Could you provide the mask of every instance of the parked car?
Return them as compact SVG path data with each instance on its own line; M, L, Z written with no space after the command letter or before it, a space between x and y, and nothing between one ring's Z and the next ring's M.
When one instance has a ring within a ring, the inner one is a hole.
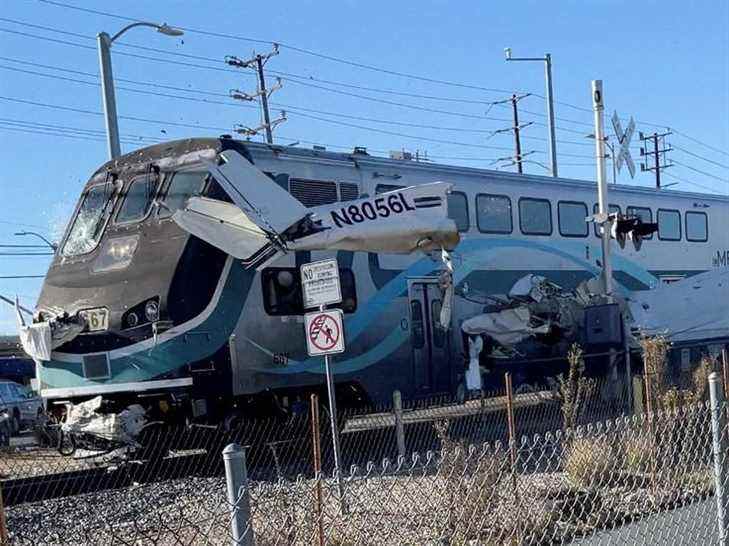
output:
M25 426L32 426L43 413L44 409L42 400L37 394L27 387L11 381L0 380L0 412L6 409L9 420L9 427L11 434L16 434Z

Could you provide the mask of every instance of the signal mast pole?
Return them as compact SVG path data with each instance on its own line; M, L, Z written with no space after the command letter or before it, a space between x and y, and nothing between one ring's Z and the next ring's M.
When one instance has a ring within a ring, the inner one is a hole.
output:
M608 190L606 176L605 153L604 117L604 108L602 86L602 80L592 80L592 95L595 131L595 150L597 165L598 203L598 213L602 219L608 215ZM602 268L603 284L605 295L609 297L612 293L612 268L610 257L611 222L608 220L602 224Z

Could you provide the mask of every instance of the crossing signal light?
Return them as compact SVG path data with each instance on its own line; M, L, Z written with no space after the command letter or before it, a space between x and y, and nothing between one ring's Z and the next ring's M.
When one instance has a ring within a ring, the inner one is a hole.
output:
M658 223L644 223L639 217L631 216L626 217L620 214L614 214L611 224L611 234L620 245L621 249L625 248L626 240L631 240L636 251L639 251L642 245L642 240L658 230Z

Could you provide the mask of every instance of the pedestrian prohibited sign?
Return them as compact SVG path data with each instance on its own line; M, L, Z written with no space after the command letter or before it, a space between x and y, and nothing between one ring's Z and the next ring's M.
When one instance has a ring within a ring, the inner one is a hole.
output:
M307 346L309 356L316 356L340 353L345 350L342 311L338 309L319 311L306 314L304 323L305 327Z

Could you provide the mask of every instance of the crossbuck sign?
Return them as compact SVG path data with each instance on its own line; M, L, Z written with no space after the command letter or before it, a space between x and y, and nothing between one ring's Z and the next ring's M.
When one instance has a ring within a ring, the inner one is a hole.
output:
M620 171L624 161L627 166L632 179L636 173L635 165L632 159L629 148L630 142L635 130L635 123L632 116L624 133L617 112L613 113L612 120L613 128L618 139L620 147L617 157L612 159L616 162L617 171Z

